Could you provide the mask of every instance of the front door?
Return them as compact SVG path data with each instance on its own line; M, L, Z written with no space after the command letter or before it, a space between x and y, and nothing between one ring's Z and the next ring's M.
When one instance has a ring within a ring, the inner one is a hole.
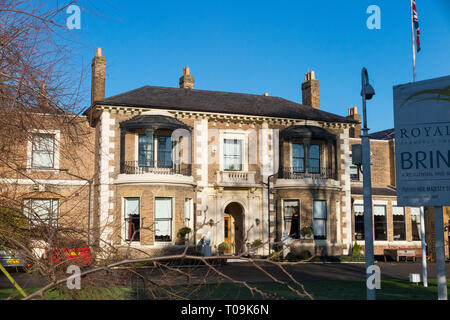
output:
M225 215L224 218L224 243L225 241L228 245L228 246L230 249L226 250L225 253L229 253L231 252L231 234L230 221L230 217L229 215Z

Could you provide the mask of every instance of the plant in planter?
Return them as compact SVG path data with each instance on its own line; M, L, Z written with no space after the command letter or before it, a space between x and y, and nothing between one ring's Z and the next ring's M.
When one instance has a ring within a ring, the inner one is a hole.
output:
M188 227L184 227L180 228L177 234L177 244L185 244L186 238L186 237L191 231L192 230Z
M256 253L258 249L263 243L261 239L257 239L253 241L250 245L250 252L252 255L256 254Z
M225 252L226 251L230 249L230 247L228 243L227 242L223 242L219 244L217 250L218 248L218 251L219 255L223 255Z
M301 234L302 238L307 239L312 239L314 234L313 229L311 226L306 226L301 229Z

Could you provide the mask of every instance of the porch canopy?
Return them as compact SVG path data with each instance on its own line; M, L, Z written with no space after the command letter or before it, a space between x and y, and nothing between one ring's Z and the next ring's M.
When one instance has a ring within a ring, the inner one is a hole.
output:
M320 127L310 126L297 125L295 126L291 126L280 131L280 140L287 140L295 138L305 138L318 139L330 141L336 141L336 135L333 134Z
M192 128L179 120L169 116L159 115L139 115L127 120L120 123L120 128L128 130L131 129L154 129L152 130L165 129L171 130L173 131L177 129L185 129L191 131Z

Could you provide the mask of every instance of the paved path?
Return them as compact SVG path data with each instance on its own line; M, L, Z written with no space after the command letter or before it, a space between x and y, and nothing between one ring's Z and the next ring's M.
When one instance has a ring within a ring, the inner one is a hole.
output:
M292 266L284 265L285 268L292 274L295 279L300 281L335 280L365 280L365 269L364 264L351 263L331 264L313 263L315 264L304 264ZM251 282L261 282L272 281L268 276L248 263L229 263L231 264L217 267L220 271L234 279ZM381 270L381 276L383 280L392 279L399 279L408 280L410 273L421 273L421 263L413 263L378 263ZM22 286L28 288L36 288L45 285L46 281L36 273L32 274L20 273L11 273L15 280ZM202 266L194 268L181 268L185 271L190 271L195 282L203 280L207 267ZM268 264L266 264L262 267L280 280L290 280L278 267ZM161 272L152 268L143 268L138 271L155 281L161 281ZM0 273L0 288L9 288L13 286L4 275ZM432 263L428 263L428 278L436 278L436 265ZM207 282L212 283L223 280L218 276L214 275L210 275ZM446 263L447 276L450 277L450 263ZM185 283L182 277L175 282L178 284Z

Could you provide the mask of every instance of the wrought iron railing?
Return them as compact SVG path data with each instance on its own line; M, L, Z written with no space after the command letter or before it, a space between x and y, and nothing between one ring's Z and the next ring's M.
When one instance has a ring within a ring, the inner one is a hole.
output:
M175 174L179 174L187 176L191 176L192 168L191 164L179 164L163 162L156 162L156 166L154 163L134 161L124 161L121 165L121 174L143 174L147 173L162 174L171 175Z
M335 171L331 168L325 167L311 167L307 168L303 167L284 167L279 171L278 178L283 179L304 179L308 178L315 179L336 179L336 175Z

